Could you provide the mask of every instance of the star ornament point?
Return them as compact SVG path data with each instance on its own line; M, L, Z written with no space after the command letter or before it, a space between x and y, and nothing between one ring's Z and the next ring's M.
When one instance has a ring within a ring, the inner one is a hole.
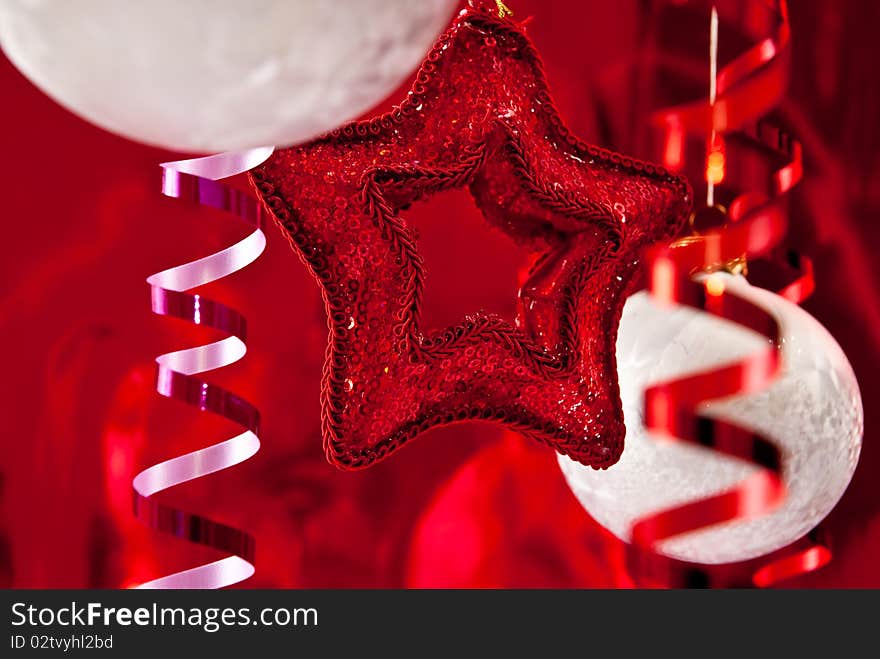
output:
M293 247L322 286L331 334L321 389L323 435L327 458L341 468L360 468L375 463L430 427L468 420L496 421L540 441L584 464L603 469L618 461L626 436L614 362L617 326L644 247L676 236L690 211L690 190L684 179L645 163L584 143L572 136L555 111L535 48L515 23L471 8L459 15L422 64L410 93L393 112L350 124L317 140L278 151L252 174L254 183ZM425 273L413 231L405 216L405 207L436 192L466 186L486 220L541 253L520 292L520 316L517 324L478 311L446 330L428 333L419 322Z

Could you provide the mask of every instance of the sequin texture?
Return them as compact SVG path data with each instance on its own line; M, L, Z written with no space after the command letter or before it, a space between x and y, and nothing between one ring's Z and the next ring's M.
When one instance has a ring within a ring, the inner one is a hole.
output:
M474 418L498 422L545 443L584 464L603 469L619 459L625 432L616 376L615 341L624 300L639 264L640 248L676 235L691 208L688 183L660 168L580 142L561 123L546 86L539 56L518 25L472 8L461 13L428 55L407 98L391 113L348 125L316 141L279 151L252 173L253 181L292 244L322 286L331 334L321 393L324 445L329 460L342 468L367 467L430 427ZM478 312L442 332L425 333L420 326L420 310L425 272L412 229L400 213L411 203L445 189L467 186L486 220L541 254L520 293L520 313L515 325L495 315Z

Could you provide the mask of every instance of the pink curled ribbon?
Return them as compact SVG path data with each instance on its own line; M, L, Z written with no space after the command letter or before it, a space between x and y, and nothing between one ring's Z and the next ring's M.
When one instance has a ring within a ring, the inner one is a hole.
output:
M159 355L156 389L159 394L219 415L236 423L244 429L241 434L216 444L169 459L144 469L133 478L135 516L150 528L231 554L222 559L142 583L139 588L166 589L174 588L201 589L221 588L245 580L254 573L254 538L244 531L155 501L155 495L174 486L232 467L250 458L259 450L260 442L258 437L259 413L254 405L230 392L194 376L234 363L246 353L246 320L240 313L222 304L188 291L238 271L256 260L265 248L262 205L252 196L218 181L246 171L265 161L274 150L267 147L162 164L162 193L167 196L225 211L255 227L247 237L227 248L207 256L151 275L147 281L151 288L152 311L157 314L181 319L225 332L227 337L208 344Z

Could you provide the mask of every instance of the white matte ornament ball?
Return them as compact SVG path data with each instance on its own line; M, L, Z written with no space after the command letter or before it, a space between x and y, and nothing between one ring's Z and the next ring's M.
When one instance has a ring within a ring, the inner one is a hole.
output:
M457 0L133 0L79 0L72 2L45 0L3 0L0 4L0 45L13 63L38 87L71 111L108 130L145 143L181 151L208 152L267 146L283 146L305 141L360 115L390 94L415 69L451 16Z
M661 541L656 549L671 557L707 565L747 560L786 546L814 528L834 508L850 481L859 456L863 427L863 410L858 386L849 362L831 335L804 310L778 295L749 285L743 277L718 273L727 289L769 311L781 323L783 342L782 374L764 391L701 404L699 411L707 416L726 419L757 431L782 449L788 498L773 513L753 520L730 522ZM589 514L618 537L629 541L631 524L648 514L725 491L746 477L757 468L730 457L681 443L659 441L644 429L644 387L711 367L726 365L765 346L767 339L729 322L683 306L670 307L658 305L643 291L626 301L617 340L618 372L627 433L621 461L604 471L593 470L560 456L559 462L569 486Z

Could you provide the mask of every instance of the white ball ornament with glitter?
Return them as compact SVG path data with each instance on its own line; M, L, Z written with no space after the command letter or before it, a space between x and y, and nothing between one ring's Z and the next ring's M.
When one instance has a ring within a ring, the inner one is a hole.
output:
M419 63L454 11L456 0L360 0L342 3L323 0L155 0L130 2L118 0L79 0L74 3L48 0L3 0L0 4L0 45L13 63L38 87L71 111L108 130L145 143L181 151L209 152L265 146L284 146L310 139L360 115L390 94Z
M667 556L696 563L713 564L741 561L769 553L796 540L816 526L834 507L849 483L858 460L863 428L863 410L856 378L841 348L821 324L797 305L769 291L752 286L742 277L718 272L712 277L722 277L727 290L770 312L781 325L782 371L766 390L747 395L731 397L701 404L698 412L752 429L774 442L782 450L787 498L775 511L763 517L727 523L683 534L659 543L656 549ZM632 296L624 307L617 342L617 365L627 433L621 461L602 472L559 456L559 464L572 491L591 516L621 539L628 540L633 522L655 512L723 492L749 476L757 467L718 453L677 442L660 441L644 428L644 390L647 386L739 360L766 346L767 339L732 323L688 307L659 306L645 291Z

